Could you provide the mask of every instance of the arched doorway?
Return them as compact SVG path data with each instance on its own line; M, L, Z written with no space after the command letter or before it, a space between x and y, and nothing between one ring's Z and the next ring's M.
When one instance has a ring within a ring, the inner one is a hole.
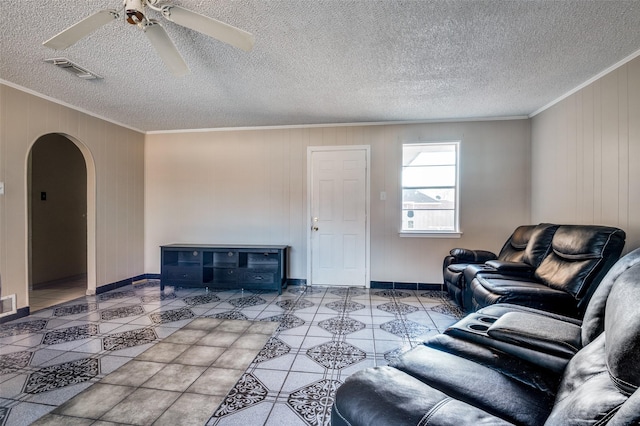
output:
M29 230L29 304L31 312L95 292L95 262L91 262L94 249L95 222L90 219L95 211L93 193L87 188L92 188L95 181L92 159L86 147L64 135L58 134L47 134L37 139L30 150L27 170Z

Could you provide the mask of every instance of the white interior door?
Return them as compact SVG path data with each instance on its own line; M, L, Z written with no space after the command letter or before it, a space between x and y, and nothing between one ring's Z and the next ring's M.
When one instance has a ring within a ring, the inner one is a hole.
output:
M309 274L311 285L368 286L369 280L368 260L369 255L368 196L368 173L369 147L355 146L353 147L309 147L309 213Z

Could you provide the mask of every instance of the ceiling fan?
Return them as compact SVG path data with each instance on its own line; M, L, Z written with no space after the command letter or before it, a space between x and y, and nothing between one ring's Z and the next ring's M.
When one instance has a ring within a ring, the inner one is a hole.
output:
M43 43L44 46L57 50L65 49L113 20L118 19L123 9L128 23L139 27L147 36L152 45L171 73L177 76L181 76L189 73L189 68L165 30L158 21L147 16L147 7L161 14L164 18L181 26L186 27L249 52L253 48L254 38L252 34L225 23L181 7L165 3L161 0L124 0L124 7L119 10L113 9L100 10L71 26Z

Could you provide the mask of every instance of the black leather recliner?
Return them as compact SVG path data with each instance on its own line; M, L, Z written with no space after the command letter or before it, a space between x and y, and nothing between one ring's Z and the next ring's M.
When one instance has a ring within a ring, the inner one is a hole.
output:
M592 298L583 322L551 314L525 309L528 314L577 326L580 330L580 347L568 361L565 368L551 369L541 365L535 351L527 355L511 354L488 345L445 334L438 335L404 354L390 366L368 368L349 376L337 391L332 411L332 426L419 425L447 426L460 425L532 425L565 426L590 424L615 426L640 424L640 306L640 248L621 259L603 280L603 286ZM534 335L544 335L545 326L541 326L538 320L526 325ZM504 308L510 313L509 306L495 305L493 309ZM506 321L506 314L499 319Z
M450 251L449 255L444 258L443 265L443 277L445 286L449 295L459 306L463 306L462 293L464 286L464 278L463 273L466 267L470 265L484 265L485 262L491 260L498 260L516 262L521 261L535 225L524 225L518 227L507 240L501 249L498 255L490 251L484 250L474 250L462 248L455 248Z
M506 270L500 270L500 274L490 271L479 271L465 289L472 311L497 303L510 303L527 306L575 317L581 317L591 296L606 273L617 260L625 244L625 233L620 229L612 227L589 225L562 225L557 228L552 238L549 253L527 277L522 274L512 275Z

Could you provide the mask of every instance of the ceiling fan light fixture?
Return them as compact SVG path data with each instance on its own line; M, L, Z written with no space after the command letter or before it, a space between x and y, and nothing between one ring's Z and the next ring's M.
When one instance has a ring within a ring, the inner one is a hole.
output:
M97 74L92 72L81 66L72 62L69 59L61 57L62 58L55 58L45 59L45 62L50 63L85 80L90 80L103 79L103 77Z
M141 24L145 20L144 9L144 5L143 0L125 0L125 13L127 17L126 21L130 24L135 25Z

